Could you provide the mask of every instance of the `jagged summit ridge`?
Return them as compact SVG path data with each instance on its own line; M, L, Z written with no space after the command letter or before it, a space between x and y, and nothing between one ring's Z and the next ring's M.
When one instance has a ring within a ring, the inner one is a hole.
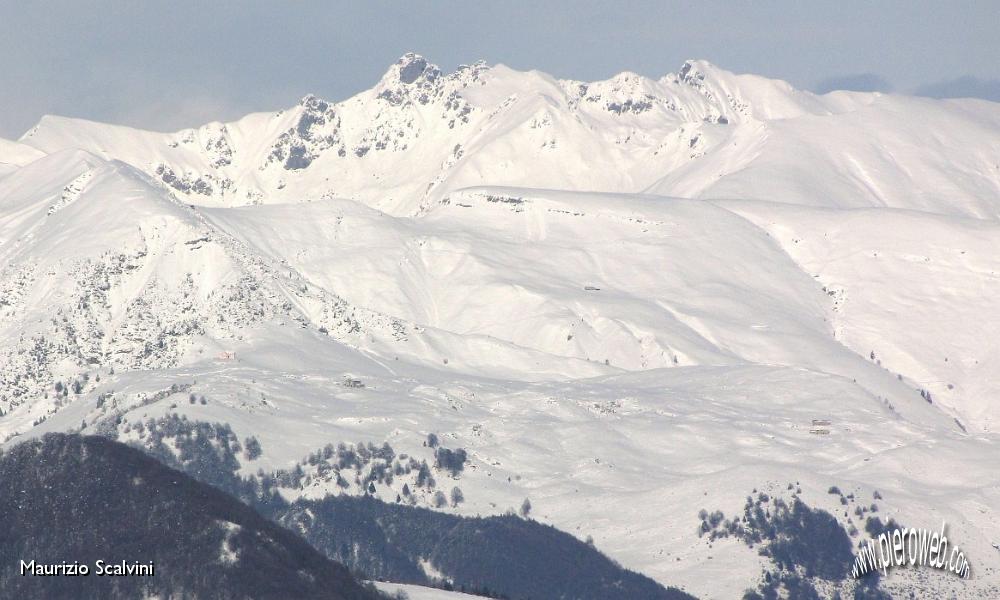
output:
M475 83L482 83L482 74L491 68L482 60L472 65L461 65L453 73L443 74L440 68L420 55L411 52L405 54L389 68L374 89L376 97L396 107L407 101L413 101L423 104L444 98L453 98L457 91Z
M45 153L75 146L134 165L191 203L228 206L348 198L396 215L420 214L455 190L484 184L625 193L643 192L693 198L745 198L827 206L887 206L995 219L999 214L996 168L987 157L995 155L1000 122L995 105L958 106L950 103L862 93L810 94L779 80L730 73L704 60L687 60L675 71L656 80L626 71L602 81L581 82L479 62L446 73L422 55L406 53L390 66L375 86L339 103L309 95L285 111L253 114L231 123L214 123L168 135L71 119L45 118L20 141ZM948 165L956 161L971 167L960 176ZM922 186L921 177L935 182Z
M516 162L532 153L557 151L539 162L547 172L561 172L566 161L585 163L593 146L608 146L609 134L622 146L614 163L635 162L636 139L652 142L654 135L631 132L641 122L644 128L673 129L685 122L727 124L734 113L731 109L714 107L704 96L685 88L677 98L661 83L626 72L604 82L587 83L560 81L539 72L520 72L501 66L492 67L481 61L446 74L420 54L408 53L395 62L373 88L338 104L309 94L294 108L276 113L252 115L231 124L214 123L174 134L156 134L69 120L45 120L23 137L24 142L46 151L77 145L138 166L171 190L196 203L234 205L340 196L361 200L385 211L410 213L428 207L450 189L486 181L480 177L470 180L453 176L462 171L479 172L478 165L465 169L471 147L495 146L500 137L512 137L514 147L529 146L514 153ZM628 175L609 188L635 190L634 175ZM592 181L586 188L609 189L608 182ZM528 182L554 188L557 182L541 179ZM507 175L501 183L518 183Z

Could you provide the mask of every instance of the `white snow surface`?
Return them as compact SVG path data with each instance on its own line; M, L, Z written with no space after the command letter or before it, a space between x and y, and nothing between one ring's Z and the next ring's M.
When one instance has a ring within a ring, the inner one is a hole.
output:
M401 592L410 600L473 600L484 597L458 592L448 591L422 586L381 582L374 582L375 586L382 592L390 594L397 594Z
M327 443L388 442L398 451L433 462L425 436L436 432L446 447L467 449L471 460L457 481L438 471L439 489L461 486L466 502L442 509L468 515L502 513L530 497L534 517L586 539L627 567L704 597L728 599L757 584L761 557L732 539L709 544L696 533L698 509L737 513L752 489L782 495L792 483L809 503L843 515L831 484L866 500L881 492L880 515L930 529L944 520L974 566L970 582L921 571L891 575L887 585L903 589L916 581L942 595L985 598L999 589L994 543L1000 539L1000 344L1000 104L843 92L817 96L777 81L729 72L696 60L657 81L626 73L603 82L581 83L479 63L445 74L417 55L406 55L371 89L338 104L309 96L292 108L171 134L48 116L18 141L0 144L0 441L57 430L92 430L99 419L120 413L124 424L170 413L231 425L238 435L258 437L265 452L245 470L286 468ZM333 482L317 478L287 496L344 493ZM813 420L830 421L829 435L811 434ZM399 489L387 487L376 494L392 502ZM207 404L188 403L188 393L206 396ZM79 388L59 395L54 382Z

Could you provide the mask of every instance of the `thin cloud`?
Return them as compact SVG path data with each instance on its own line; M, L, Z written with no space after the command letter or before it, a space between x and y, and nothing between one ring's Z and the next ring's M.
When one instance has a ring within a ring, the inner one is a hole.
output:
M169 98L159 98L145 102L136 102L133 107L123 103L107 119L113 123L154 130L171 132L190 127L197 127L212 121L228 121L237 119L249 113L275 109L283 109L293 105L298 99L290 94L286 101L270 106L254 106L228 98L193 92Z

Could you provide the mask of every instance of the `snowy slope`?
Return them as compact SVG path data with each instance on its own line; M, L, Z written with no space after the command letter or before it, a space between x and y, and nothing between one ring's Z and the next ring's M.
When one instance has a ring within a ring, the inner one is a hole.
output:
M343 291L349 301L426 326L445 328L463 336L486 336L550 355L628 370L681 366L753 363L799 365L850 377L902 407L918 398L913 389L842 345L833 332L834 303L813 276L799 268L765 232L728 211L705 202L493 188L456 193L418 220L393 218L347 202L316 202L288 211L286 206L205 211L209 218L269 255L281 256L314 284ZM449 354L449 368L460 368L474 356ZM927 410L922 400L915 403L912 418Z
M117 428L123 439L139 439L135 422L169 414L231 424L238 435L259 437L265 454L242 468L287 469L328 443L389 443L399 452L434 463L425 436L436 432L446 447L468 449L471 461L458 478L435 468L440 489L461 486L466 503L441 509L471 514L497 514L531 499L535 517L595 543L626 566L701 596L726 599L756 584L761 558L736 542L707 543L696 534L698 509L736 511L753 488L781 494L792 483L809 503L841 513L829 486L885 496L881 511L905 524L936 526L945 518L980 571L972 582L933 579L940 595L989 596L1000 575L986 568L1000 536L997 421L1000 248L1000 105L974 101L938 101L840 91L820 97L771 79L732 74L697 60L656 81L627 73L589 84L477 63L447 75L417 55L406 55L371 89L338 104L308 96L296 107L172 134L48 116L17 143L0 143L0 243L0 442L48 431ZM366 491L310 469L308 483L281 490L288 498ZM375 494L391 502L411 478L401 477ZM434 507L433 490L418 489L412 502ZM830 421L828 436L810 433L813 420Z
M132 370L171 367L230 348L253 327L310 327L340 342L433 363L455 356L452 369L526 377L588 376L611 371L609 367L579 359L551 356L487 335L463 335L425 323L415 324L344 300L333 287L321 287L299 273L283 258L263 255L211 223L201 212L170 197L135 169L122 163L109 163L86 152L67 150L43 158L0 181L3 212L0 221L0 256L3 262L0 332L3 336L0 406L6 413L19 406L35 415L43 404L32 403L59 379L81 377L93 364ZM16 428L31 424L25 413Z
M376 587L381 591L392 594L404 593L409 600L472 600L483 597L457 592L451 592L422 586L388 583L383 582L375 582Z
M44 156L44 153L30 146L23 144L0 138L0 178L16 170L16 169Z
M1000 191L1000 112L996 103L969 100L939 101L909 97L835 92L829 96L866 97L868 104L843 113L813 114L761 123L759 133L749 141L735 140L733 144L721 145L700 160L673 171L646 191L689 197L755 199L827 207L892 207L961 216L995 218L999 215L996 200Z
M734 202L723 204L764 228L804 270L813 274L834 303L831 319L837 339L849 348L904 378L913 386L929 393L930 400L979 430L996 431L998 415L995 399L1000 391L1000 346L1000 322L995 299L1000 293L1000 223L962 218L948 218L915 212L867 209L841 210L798 208L762 203Z

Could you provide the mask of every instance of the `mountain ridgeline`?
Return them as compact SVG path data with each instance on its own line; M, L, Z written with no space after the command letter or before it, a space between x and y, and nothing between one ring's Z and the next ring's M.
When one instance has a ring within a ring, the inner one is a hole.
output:
M819 95L796 89L786 82L730 72L702 60L685 61L676 71L654 79L626 71L604 81L575 81L478 62L447 73L416 53L402 56L373 87L339 103L309 95L285 110L257 113L229 123L212 123L174 133L158 133L47 115L18 141L23 146L6 151L23 161L33 151L52 153L74 147L129 163L192 203L225 206L310 201L328 197L351 198L396 215L423 212L457 189L481 185L507 185L564 190L645 193L682 197L776 199L797 204L913 208L980 217L1000 216L996 201L995 140L1000 123L987 103L944 103L893 95L841 92ZM909 174L919 172L936 183L923 187ZM955 141L947 145L951 160L942 160L940 139ZM961 177L948 167L963 164Z

